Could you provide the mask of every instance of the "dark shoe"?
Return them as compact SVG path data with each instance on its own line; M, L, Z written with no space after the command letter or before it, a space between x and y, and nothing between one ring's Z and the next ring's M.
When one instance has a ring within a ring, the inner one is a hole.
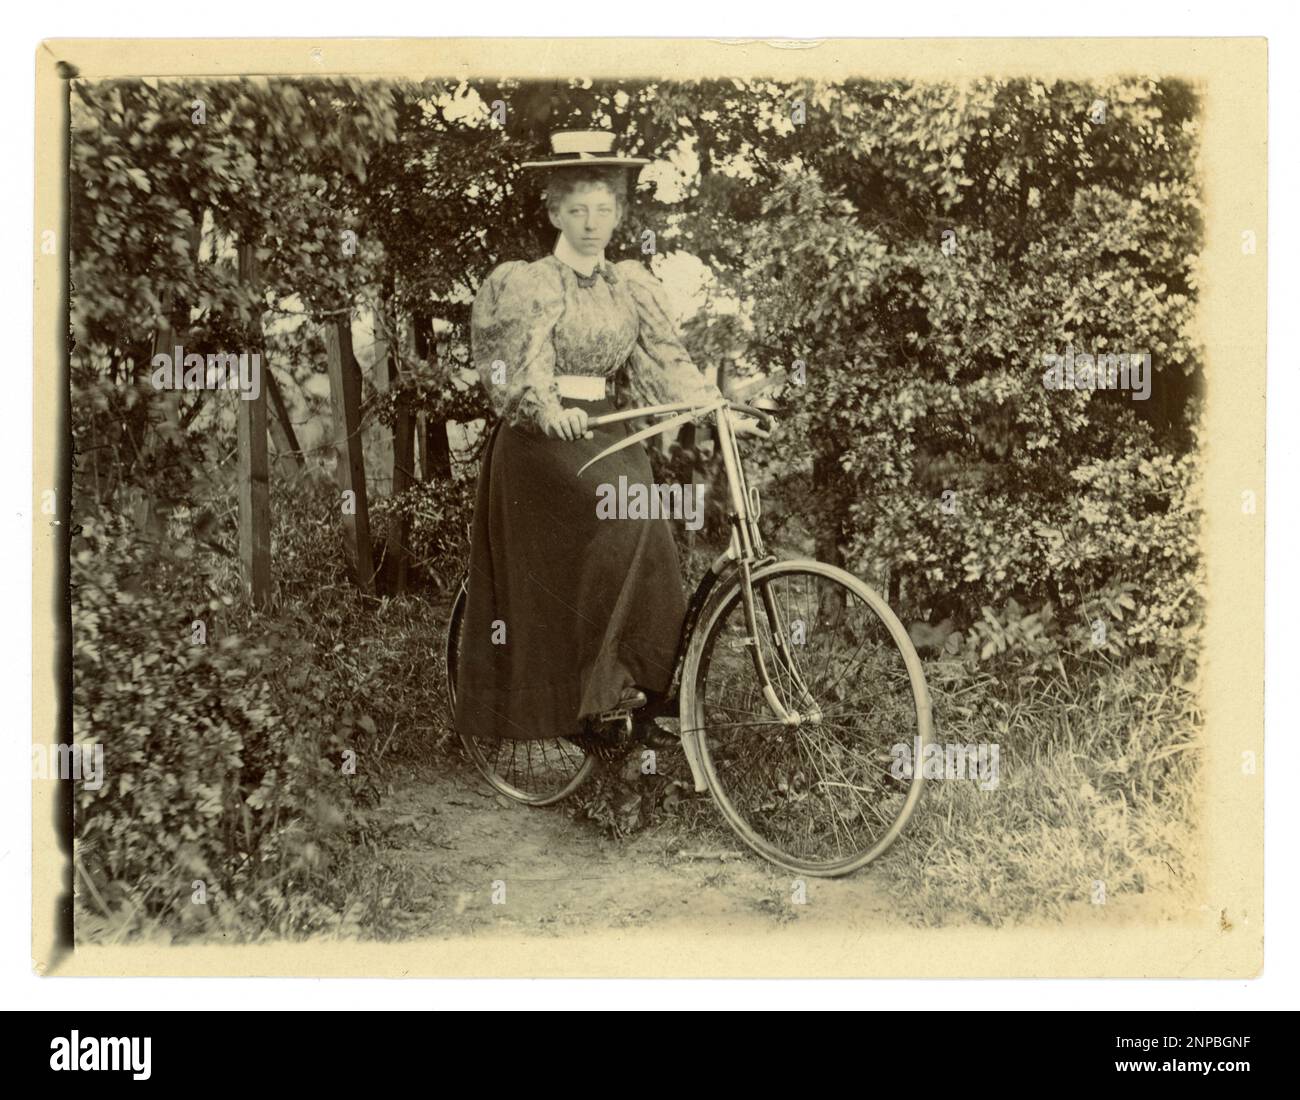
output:
M679 737L650 718L640 719L634 721L633 737L639 743L656 750L663 750L680 746Z

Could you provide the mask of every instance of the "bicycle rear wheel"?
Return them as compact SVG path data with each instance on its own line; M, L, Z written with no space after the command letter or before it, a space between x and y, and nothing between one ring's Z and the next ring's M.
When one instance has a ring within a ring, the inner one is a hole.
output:
M486 739L469 734L457 728L457 734L468 756L492 787L512 799L533 806L546 806L560 801L572 793L587 779L594 767L594 761L581 747L564 738L542 738L526 740ZM461 649L467 592L466 583L462 580L450 614L445 651L447 690L453 726L455 722L456 677Z
M932 738L930 705L921 665L904 627L882 599L851 573L820 562L792 560L760 568L753 575L757 637L746 626L742 585L738 580L710 604L692 638L683 672L682 733L696 738L708 783L723 815L749 846L775 864L796 872L829 877L851 873L878 857L897 837L916 806L922 790L921 753ZM780 720L764 695L752 649L759 645L774 693L787 710L800 716L797 726Z

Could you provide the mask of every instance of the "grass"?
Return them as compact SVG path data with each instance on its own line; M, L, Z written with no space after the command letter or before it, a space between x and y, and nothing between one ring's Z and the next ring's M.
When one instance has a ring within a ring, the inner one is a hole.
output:
M1200 724L1193 688L1177 671L1140 658L1122 666L1096 658L1023 677L940 659L927 663L938 743L999 745L1000 781L989 791L969 779L933 781L899 841L875 865L859 873L879 876L905 919L922 926L976 922L995 926L1065 916L1072 907L1145 894L1188 891L1194 880ZM247 879L229 883L228 905L158 907L158 887L135 883L92 884L77 876L81 942L225 937L228 941L337 935L392 939L405 934L399 914L419 908L419 885L410 869L393 863L382 799L416 764L467 768L449 723L441 651L447 599L423 594L378 601L359 600L348 583L332 575L312 576L288 594L286 623L312 641L311 663L330 689L327 696L365 716L365 728L353 731L361 763L338 825L318 831L306 805L270 854L299 836L301 855ZM743 848L707 795L695 795L680 751L661 752L657 776L616 768L594 778L569 801L568 811L591 828L642 839L663 850ZM308 541L301 556L319 562L323 551ZM164 893L173 889L189 876L167 876Z
M1006 664L971 666L955 658L926 661L926 674L934 705L935 740L941 744L999 746L999 782L987 791L973 779L932 780L901 837L874 865L857 873L878 875L906 920L921 927L974 922L993 926L1063 918L1074 906L1108 904L1140 895L1189 896L1196 878L1200 716L1194 689L1181 668L1138 657L1122 665L1099 655L1018 675ZM618 837L639 832L666 848L697 847L744 848L708 798L691 792L685 759L675 752L661 755L660 775L649 781L631 769L595 777L571 799L576 815Z
M929 667L936 712L936 740L942 743L997 743L1002 771L997 786L987 792L969 780L934 781L898 844L878 867L909 921L931 926L972 921L998 926L1041 918L1059 918L1078 903L1105 904L1123 895L1188 891L1194 879L1199 715L1191 687L1152 662L1137 661L1121 668L1098 661L1070 676L1062 669L1046 678L1017 681L1008 688L990 676L958 679L959 671L936 662Z
M1081 668L1006 681L950 662L934 661L926 669L935 706L936 742L999 746L999 781L986 791L972 778L927 781L924 797L900 838L874 865L857 873L878 876L904 919L919 927L974 923L997 926L1063 918L1076 906L1109 904L1139 895L1186 896L1195 881L1199 716L1192 687L1155 662L1139 661L1122 666L1096 660ZM690 779L679 752L661 753L659 776L639 776L634 763L596 775L571 798L572 813L616 837L637 834L668 851L683 848L745 849L706 796L675 785Z

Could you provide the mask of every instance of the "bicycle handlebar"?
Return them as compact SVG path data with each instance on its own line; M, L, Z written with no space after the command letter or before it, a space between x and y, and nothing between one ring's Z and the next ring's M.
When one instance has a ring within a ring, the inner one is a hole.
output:
M617 412L588 417L589 428L636 418L655 416L665 416L695 408L705 409L712 406L689 401L621 410Z
M680 402L635 408L588 418L588 427L594 427L642 417L666 416L697 408L703 413L710 412L724 404L733 411L737 411L760 421L762 431L771 432L776 420L770 412L743 403L737 396L747 397L767 387L784 381L785 371L783 367L769 374L743 384L734 391L732 397L705 403L689 402Z
M775 428L775 416L768 410L761 409L732 400L729 405L732 411L737 411L757 420L760 426L760 431L770 434Z

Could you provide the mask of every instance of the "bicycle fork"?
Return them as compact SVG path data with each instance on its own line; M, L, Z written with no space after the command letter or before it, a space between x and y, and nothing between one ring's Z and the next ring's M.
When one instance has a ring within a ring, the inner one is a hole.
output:
M788 708L778 694L770 676L759 634L752 576L753 563L764 551L757 523L760 511L757 489L747 486L730 417L720 411L716 417L724 465L731 494L734 523L731 549L740 567L740 579L747 635L745 642L750 648L764 698L775 717L786 726L796 727L807 722L821 722L821 712L806 685L789 648L786 627L774 598L767 585L760 582L762 599L770 630L776 661L789 678L802 712Z
M771 638L775 661L789 681L800 710L788 707L776 690L760 638L753 577L755 565L763 565L763 546L756 522L759 511L757 491L747 489L728 418L719 411L717 422L723 461L731 494L733 523L729 548L713 565L714 572L719 574L729 559L739 566L736 582L740 587L746 634L741 643L749 649L764 699L777 722L789 727L820 723L822 715L789 648L785 622L767 584L760 580L758 584ZM700 752L697 729L682 728L682 745L698 792L708 790L706 772ZM691 686L692 711L698 706Z

